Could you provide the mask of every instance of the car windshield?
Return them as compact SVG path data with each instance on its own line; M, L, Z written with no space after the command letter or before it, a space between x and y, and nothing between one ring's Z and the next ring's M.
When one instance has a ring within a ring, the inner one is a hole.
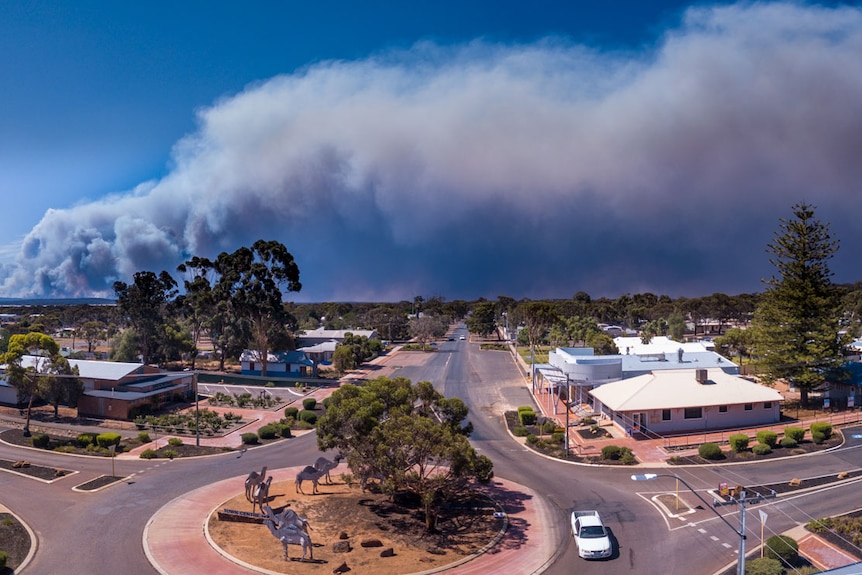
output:
M602 526L584 526L581 532L581 537L586 538L599 538L605 536L605 532Z

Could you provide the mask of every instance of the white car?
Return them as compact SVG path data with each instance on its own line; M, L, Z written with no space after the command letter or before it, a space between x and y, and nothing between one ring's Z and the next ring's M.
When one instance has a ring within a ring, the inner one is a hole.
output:
M571 515L571 526L580 557L586 559L599 559L611 557L612 548L608 531L603 524L598 512L594 510L588 511L574 511Z
M465 335L464 337L463 335L458 338L461 340L465 340Z

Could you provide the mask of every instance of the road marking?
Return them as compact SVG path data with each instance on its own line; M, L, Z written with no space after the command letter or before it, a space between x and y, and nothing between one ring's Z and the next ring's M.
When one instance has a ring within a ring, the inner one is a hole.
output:
M710 535L710 539L714 541L719 541L719 538L716 536L712 535L711 537Z
M701 528L699 528L698 531L699 532L702 534L706 534L708 532L705 529Z
M722 543L722 546L729 549L733 547L729 544L725 542L726 543Z

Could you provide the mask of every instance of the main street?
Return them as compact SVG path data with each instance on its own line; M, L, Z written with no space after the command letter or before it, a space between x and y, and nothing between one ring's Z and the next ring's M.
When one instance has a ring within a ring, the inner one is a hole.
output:
M630 480L631 473L677 473L702 494L722 481L747 485L856 470L862 465L862 441L851 431L847 448L826 454L746 465L715 467L679 467L655 469L580 466L549 459L530 451L506 432L502 416L506 410L533 403L521 373L508 352L480 351L477 344L458 339L440 344L438 350L406 365L392 373L415 381L430 380L444 395L462 398L471 408L474 447L494 461L496 475L529 487L546 499L554 510L552 525L527 526L526 536L552 537L556 553L546 557L548 575L569 574L576 565L579 572L600 574L645 572L714 574L736 559L737 535L707 507L676 520L651 502L652 495L674 491L673 480L637 483ZM48 484L8 473L0 473L0 500L35 530L40 547L25 573L60 573L74 566L75 571L99 574L126 572L140 574L156 573L144 554L141 537L148 519L167 503L196 488L221 479L246 476L250 470L310 464L319 455L313 433L265 447L204 458L184 460L115 460L116 473L130 479L94 493L75 492L72 487L100 475L111 473L110 459L67 456L0 445L0 459L29 459L32 463L73 470L79 472ZM767 537L816 517L840 513L857 507L858 485L854 484L770 500L755 507L769 513ZM608 561L589 562L579 559L569 530L568 515L572 509L598 509L612 531L616 554ZM759 527L756 510L749 512L749 548L758 544ZM733 506L717 508L735 526L739 518ZM681 496L695 506L696 498L682 491Z

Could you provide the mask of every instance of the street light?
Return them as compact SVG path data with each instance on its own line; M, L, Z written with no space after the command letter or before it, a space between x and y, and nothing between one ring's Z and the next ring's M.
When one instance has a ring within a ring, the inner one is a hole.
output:
M745 543L746 539L745 530L745 491L741 492L739 500L740 508L740 528L738 529L732 525L729 521L714 508L715 502L710 504L682 478L673 474L662 474L649 473L645 474L635 474L630 476L633 481L643 481L654 480L660 477L664 477L673 478L684 485L709 508L739 537L739 558L737 564L737 575L744 575L745 571Z

